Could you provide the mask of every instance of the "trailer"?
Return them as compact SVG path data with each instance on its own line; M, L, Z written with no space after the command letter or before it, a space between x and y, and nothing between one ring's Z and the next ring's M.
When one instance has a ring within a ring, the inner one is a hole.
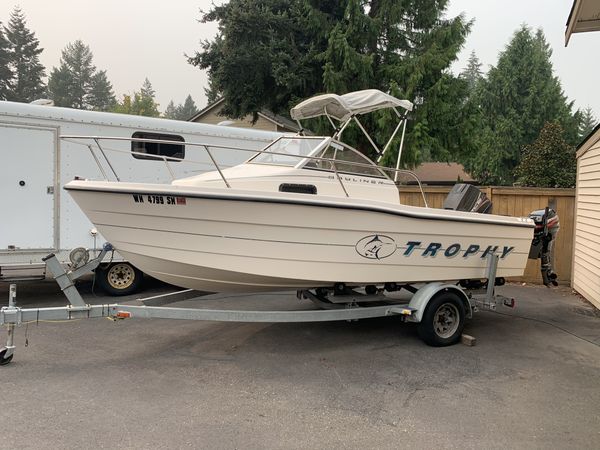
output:
M0 191L3 197L0 225L0 281L5 282L42 279L46 277L46 265L41 259L51 251L61 264L83 265L88 254L98 255L105 241L70 197L62 190L62 186L76 177L91 179L105 179L118 171L122 181L151 182L164 182L214 169L214 165L204 148L185 144L194 141L234 149L240 147L251 150L259 150L282 133L109 113L77 110L66 108L0 101ZM110 252L96 269L96 282L110 294L121 295L133 293L140 287L142 273L115 252ZM248 151L215 151L211 153L219 164L226 167L241 163L248 158ZM60 139L61 135L111 135L135 140L112 141L110 145L78 140ZM175 157L167 166L162 162ZM110 163L105 154L110 152Z
M146 319L167 319L236 322L263 322L274 323L348 321L377 317L396 316L402 321L417 323L419 335L426 344L433 346L445 346L454 344L460 340L465 323L479 309L495 310L499 303L512 308L516 305L514 299L503 299L501 303L495 292L495 286L504 284L504 279L495 277L499 257L497 253L489 254L485 280L471 280L467 283L432 282L415 285L388 283L380 287L368 286L364 290L337 285L331 289L297 290L297 298L310 300L316 308L311 310L244 310L185 308L164 305L195 297L195 292L191 289L139 299L142 305L118 304L106 304L92 305L85 302L73 282L84 273L95 268L112 249L110 244L105 244L99 256L75 270L66 270L54 254L48 255L44 260L69 302L65 307L20 308L16 302L16 284L10 286L8 306L0 308L0 326L4 325L7 329L6 345L0 348L0 365L7 365L13 360L15 349L14 341L16 326L43 321L62 321L99 318L122 320L133 318ZM391 297L385 294L402 291L409 294L403 298Z

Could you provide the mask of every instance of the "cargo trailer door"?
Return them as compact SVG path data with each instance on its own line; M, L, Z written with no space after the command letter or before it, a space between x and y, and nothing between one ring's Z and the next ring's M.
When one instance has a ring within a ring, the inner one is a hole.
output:
M54 128L46 128L5 123L0 125L0 191L2 196L0 220L0 252L10 251L52 249L58 244L55 240L55 203L55 187L58 130Z

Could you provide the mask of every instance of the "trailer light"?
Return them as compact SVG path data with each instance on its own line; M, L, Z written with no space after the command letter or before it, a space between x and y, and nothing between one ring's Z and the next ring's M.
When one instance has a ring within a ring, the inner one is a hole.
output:
M115 315L114 314L114 318L119 319L127 319L132 317L131 312L125 311L117 311Z

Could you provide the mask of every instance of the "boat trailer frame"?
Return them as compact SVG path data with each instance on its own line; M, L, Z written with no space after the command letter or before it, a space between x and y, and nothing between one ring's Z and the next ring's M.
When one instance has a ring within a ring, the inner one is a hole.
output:
M8 364L13 358L15 351L15 328L30 323L98 318L109 318L115 320L134 318L152 319L159 318L168 319L250 323L255 322L280 323L305 322L347 321L388 316L400 316L404 322L420 322L430 300L441 291L452 291L458 294L465 304L466 318L472 318L472 313L480 309L496 309L495 284L504 284L496 279L497 266L499 258L497 254L489 254L486 272L487 283L483 283L476 289L463 288L455 284L440 282L431 282L418 289L408 285L398 285L395 290L405 288L414 294L409 301L399 302L383 295L383 287L374 294L363 294L347 288L345 294L350 300L343 303L334 303L308 290L297 291L297 298L310 300L320 309L283 311L279 310L232 310L168 307L163 305L197 297L196 291L190 289L138 299L144 305L134 305L114 303L93 305L84 302L73 281L98 267L107 252L112 251L111 244L105 244L101 254L80 267L66 270L53 253L44 258L49 271L54 277L68 300L68 305L57 307L23 308L16 305L16 284L10 284L8 306L0 308L0 324L7 327L6 347L0 348L0 365ZM509 307L514 307L514 298L503 304ZM369 306L372 301L377 301L376 306Z

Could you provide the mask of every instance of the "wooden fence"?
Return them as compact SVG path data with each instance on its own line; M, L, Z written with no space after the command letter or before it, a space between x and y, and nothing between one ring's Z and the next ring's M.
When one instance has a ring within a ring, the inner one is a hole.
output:
M570 284L573 250L574 223L575 189L553 189L514 187L480 187L492 201L494 214L514 216L527 216L531 211L544 208L548 205L557 211L560 219L560 229L555 246L555 269L558 275L560 284ZM443 202L451 188L444 186L423 186L429 207L442 208ZM416 206L425 206L418 187L408 186L399 186L401 203ZM539 260L529 260L523 277L516 279L525 282L542 284Z

